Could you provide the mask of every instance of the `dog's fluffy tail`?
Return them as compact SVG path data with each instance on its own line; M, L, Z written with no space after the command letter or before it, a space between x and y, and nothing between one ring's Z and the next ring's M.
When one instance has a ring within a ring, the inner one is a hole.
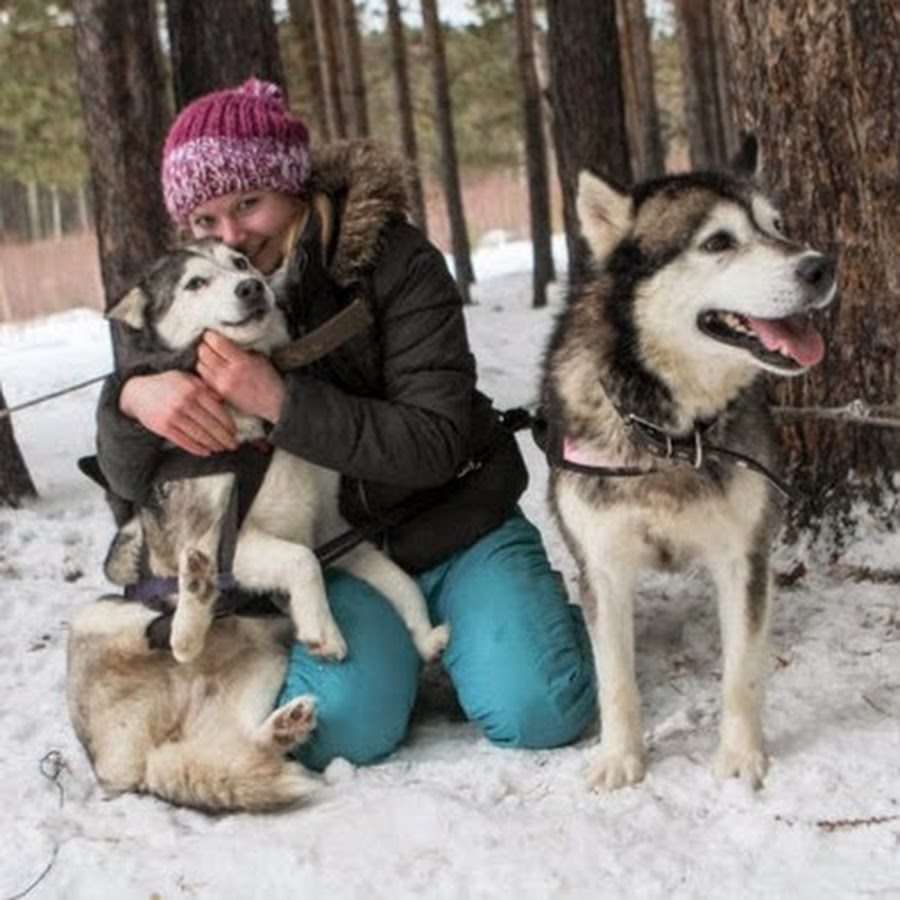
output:
M318 786L299 764L256 748L251 751L228 756L226 747L214 748L173 742L164 744L151 751L147 762L145 790L171 802L208 811L237 811L263 812L295 805L312 793Z

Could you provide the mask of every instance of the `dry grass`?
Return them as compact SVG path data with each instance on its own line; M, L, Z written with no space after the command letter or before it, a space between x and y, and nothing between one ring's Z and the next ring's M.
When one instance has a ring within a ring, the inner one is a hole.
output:
M96 237L92 234L67 235L59 240L48 240L31 243L16 243L0 244L0 321L23 320L79 306L85 306L99 310L103 309L103 292L98 259Z

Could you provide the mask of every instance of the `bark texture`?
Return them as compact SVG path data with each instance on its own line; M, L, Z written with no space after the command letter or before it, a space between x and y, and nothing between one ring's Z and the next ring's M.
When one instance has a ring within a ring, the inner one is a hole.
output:
M835 407L857 399L872 407L894 407L893 418L900 418L900 365L896 342L900 333L900 185L897 159L900 113L900 6L890 0L822 0L801 4L785 0L727 0L728 41L735 71L735 93L743 127L759 135L765 179L786 210L789 229L796 237L839 257L839 299L826 321L827 356L811 375L779 385L779 400L787 407ZM848 515L854 499L861 497L889 516L900 462L897 430L803 416L785 425L796 481L805 498L796 511L800 522Z

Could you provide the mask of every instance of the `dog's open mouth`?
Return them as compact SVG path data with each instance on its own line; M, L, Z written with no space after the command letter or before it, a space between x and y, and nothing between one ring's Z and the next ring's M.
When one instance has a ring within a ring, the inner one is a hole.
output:
M715 340L745 349L769 366L787 371L801 371L819 363L824 355L824 340L813 324L809 314L799 314L780 319L765 319L724 311L706 311L699 316L698 325L702 332Z

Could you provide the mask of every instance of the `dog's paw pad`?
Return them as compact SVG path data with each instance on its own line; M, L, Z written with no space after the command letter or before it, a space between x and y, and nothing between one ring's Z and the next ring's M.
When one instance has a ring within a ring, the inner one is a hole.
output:
M422 659L426 662L433 662L439 659L449 642L450 632L448 624L443 624L432 629L416 640L416 645Z
M273 733L274 740L281 744L291 744L299 742L312 732L316 725L315 702L314 698L308 695L301 695L275 711L272 721Z
M184 568L186 572L192 576L200 578L206 578L211 576L211 562L208 556L198 549L194 548L186 551L184 558Z
M715 774L721 780L726 780L730 778L739 778L747 784L752 790L758 790L763 786L769 763L768 757L764 750L756 748L745 749L723 748L718 751L715 766Z
M601 750L589 768L588 779L589 788L595 791L602 792L614 790L640 782L644 775L644 767L642 759L639 753L627 752L614 752Z

